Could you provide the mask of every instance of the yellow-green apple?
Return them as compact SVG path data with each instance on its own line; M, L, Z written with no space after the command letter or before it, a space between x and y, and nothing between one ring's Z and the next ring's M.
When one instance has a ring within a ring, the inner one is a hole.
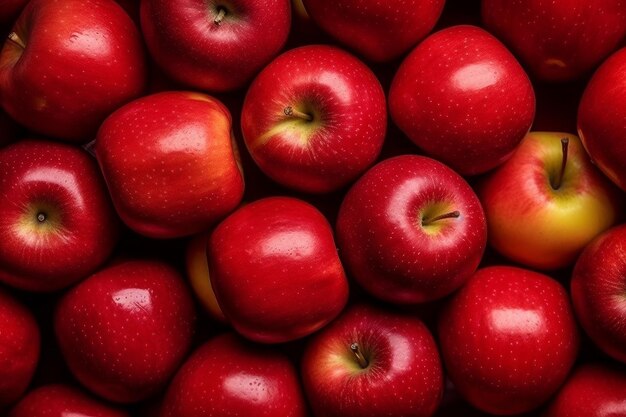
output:
M150 52L157 64L173 79L199 89L213 91L227 91L241 88L282 49L289 33L291 19L290 0L141 0L141 24L144 36Z
M364 305L358 305L349 309L328 326L311 338L306 347L302 361L302 377L306 394L316 417L378 417L383 415L390 417L428 417L433 415L441 401L443 390L443 371L437 347L429 330L418 318Z
M288 357L277 349L252 344L231 333L226 333L213 338L197 349L182 366L171 383L164 398L160 417L233 417L244 416L267 417L303 417L307 415L305 399L301 389L297 370Z
M594 237L614 224L621 212L620 193L592 164L579 139L573 135L555 132L532 132L527 135L511 159L484 179L477 189L487 217L489 241L490 245L505 256L524 265L540 269L558 269L572 264L583 249Z
M194 234L205 230L236 207L243 197L244 181L236 145L232 136L232 123L230 113L222 103L211 96L194 92L163 92L140 98L120 108L107 118L99 130L96 140L96 154L117 211L123 221L136 232L153 238L170 238Z
M286 197L268 197L241 207L216 227L210 238L207 250L211 282L220 307L228 320L239 333L252 340L264 343L277 343L297 339L315 332L336 317L346 304L348 295L348 283L336 249L332 230L326 218L314 207L300 200Z
M626 363L626 292L626 225L620 225L605 232L587 246L577 261L571 278L571 290L574 307L577 317L584 330L602 351L621 362Z
M3 408L19 399L28 387L39 360L40 350L40 332L36 321L29 309L23 305L8 293L0 288L0 413Z
M108 400L123 403L136 402L147 398L162 389L180 366L190 346L194 327L195 315L193 300L179 273L165 263L153 261L128 260L101 270L73 288L62 297L55 312L54 323L55 332L65 361L74 375L86 388Z
M84 393L78 389L67 385L55 384L40 387L28 393L9 413L8 417L129 417L129 413L110 406Z
M447 28L433 34L420 43L403 61L394 78L389 93L389 106L392 119L403 132L428 155L440 160L462 175L471 175L483 173L496 167L509 158L532 124L535 108L535 97L531 83L521 66L503 44L486 31L477 27L462 25Z
M442 163L427 157L412 155L403 155L383 161L372 168L356 182L346 195L339 212L337 222L337 240L342 258L355 280L374 296L395 303L419 303L433 300L449 294L461 286L475 271L480 261L487 242L487 227L484 214L478 198L464 179Z
M558 389L565 380L577 356L579 337L576 323L567 292L559 283L548 276L520 268L505 266L494 266L478 270L447 304L439 317L438 330L441 350L447 374L461 395L475 407L492 414L511 415L529 411L538 407L549 399Z
M23 11L8 37L0 54L0 101L5 110L16 120L35 132L75 142L86 142L92 139L103 120L117 108L142 93L146 80L145 60L140 33L126 12L114 0L31 0Z
M618 47L626 35L626 0L516 0L482 0L482 19L487 29L508 45L537 78L548 81L568 81L582 77L596 66Z
M446 0L389 0L382 2L375 0L303 0L306 9L314 21L324 30L342 43L355 50L369 60L376 61L386 61L396 58L406 52L416 44L432 30L440 16Z
M607 59L594 74L584 92L579 106L578 117L578 132L586 149L594 163L615 183L626 192L626 126L626 48L622 48Z
M247 148L260 169L278 183L304 192L321 193L336 190L353 180L372 164L380 152L385 137L387 120L385 96L379 81L368 67L350 54L334 47L322 45L310 45L291 50L283 54L270 63L253 82L246 95L241 118L242 130Z
M0 150L0 171L2 175L0 182L0 282L29 291L51 291L61 289L91 274L108 258L117 243L119 224L95 160L84 150L70 145L40 140L24 139Z

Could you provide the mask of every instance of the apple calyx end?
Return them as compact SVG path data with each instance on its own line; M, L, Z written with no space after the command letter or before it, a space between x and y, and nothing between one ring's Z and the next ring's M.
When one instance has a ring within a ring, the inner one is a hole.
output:
M456 218L460 217L460 211L456 210L451 212L436 216L432 218L423 217L421 222L422 226L427 226L437 221L445 219Z
M46 214L42 212L39 212L36 217L38 222L41 223L45 222L47 218Z
M310 114L302 112L290 106L288 106L283 109L283 112L286 116L298 118L307 121L311 121L314 119L313 118Z
M567 161L568 156L569 138L565 137L561 139L562 159L561 167L557 177L551 185L554 190L559 190L562 184L563 178L565 172Z
M350 345L350 349L354 355L358 362L360 367L365 370L369 365L368 361L363 355L360 350L359 346L357 343L353 343Z
M8 35L8 39L16 45L23 49L27 48L25 43L19 36L16 32L12 32Z
M226 9L223 7L218 7L216 16L214 19L214 23L219 26L223 21L223 20L227 13Z

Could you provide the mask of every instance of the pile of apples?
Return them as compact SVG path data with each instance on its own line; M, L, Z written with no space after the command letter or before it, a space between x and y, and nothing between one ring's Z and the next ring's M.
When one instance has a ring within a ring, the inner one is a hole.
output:
M626 0L46 0L3 0L0 4L0 32L5 36L0 58L0 415L11 417L399 417L519 415L549 417L626 417Z

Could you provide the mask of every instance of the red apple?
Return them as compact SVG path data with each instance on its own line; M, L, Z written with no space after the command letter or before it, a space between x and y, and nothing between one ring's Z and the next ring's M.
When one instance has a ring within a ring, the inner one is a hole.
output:
M405 155L383 161L368 171L348 192L340 208L337 223L337 239L342 258L358 283L375 296L394 303L419 303L443 297L460 287L475 271L480 261L487 242L487 226L480 202L467 182L452 170L441 163L423 156Z
M302 362L302 376L306 393L315 415L319 417L377 417L381 416L396 417L425 417L433 415L441 401L443 390L443 371L436 344L427 327L417 318L363 306L357 306L349 310L311 339L305 350Z
M550 81L566 81L580 78L590 71L619 46L626 35L626 0L526 0L522 1L500 0L482 0L482 18L486 28L508 45L539 79Z
M578 117L578 132L588 153L596 165L615 183L626 192L626 126L626 48L622 48L605 61L592 77L584 92L579 106Z
M127 261L99 271L69 291L60 301L55 314L55 331L63 355L71 371L82 384L96 394L111 401L127 403L143 400L154 394L163 387L178 368L189 348L194 327L194 312L193 301L178 272L164 263L153 261Z
M178 372L169 387L164 399L161 417L231 417L244 416L267 417L306 417L306 404L301 390L297 371L288 358L278 350L252 344L239 338L233 334L223 334L212 339L196 350Z
M403 62L393 80L389 95L389 102L392 119L405 134L427 154L445 163L462 175L471 175L483 173L496 167L509 158L532 124L535 108L535 97L530 81L522 68L510 52L494 37L482 29L472 26L453 26L432 34L418 45Z
M60 289L78 281L95 271L110 255L117 241L119 223L114 211L95 160L84 150L69 145L39 140L26 139L0 149L0 170L2 177L0 184L0 275L0 281L12 286L33 291L51 291Z
M242 130L248 150L262 171L277 182L300 191L318 193L333 191L353 180L372 164L380 152L385 136L387 118L384 92L375 75L360 61L342 50L330 46L312 45L291 50L280 56L267 66L253 82L246 95L241 118Z
M109 116L99 130L96 141L96 153L118 214L129 227L140 234L156 238L170 238L194 234L205 230L236 207L243 197L244 181L237 150L232 133L231 117L227 108L215 98L196 92L165 92L144 97L126 105Z
M370 60L377 61L387 61L397 57L406 52L423 38L433 29L444 7L445 0L389 0L382 2L375 0L305 0L304 4L309 14L319 26L342 43L352 48Z
M574 307L578 319L585 331L591 338L605 353L622 362L626 363L626 292L626 224L611 229L600 236L587 246L579 258L574 269L571 282L571 290Z
M32 0L22 12L0 54L0 101L5 110L19 122L35 132L76 142L85 142L92 139L98 127L109 114L123 104L142 93L146 81L144 57L140 35L133 22L120 6L113 0Z
M81 391L73 387L62 385L49 385L41 387L30 392L13 408L8 417L129 417L128 413L109 406L85 394Z
M495 266L478 270L463 288L452 298L440 316L439 325L440 346L448 375L462 396L474 406L489 413L501 415L510 415L529 411L536 408L549 399L565 380L576 358L579 339L576 324L567 293L559 283L545 275L519 268L504 266Z
M597 235L615 223L622 210L619 191L592 165L578 138L571 134L552 132L534 132L527 135L513 156L479 185L478 190L487 217L490 245L509 258L532 268L545 269L562 268L572 264L585 246Z
M324 326L338 315L346 303L348 294L348 284L335 247L332 229L322 214L312 206L300 200L284 197L272 197L259 200L242 207L225 219L212 233L207 250L211 280L219 305L227 319L240 334L252 340L265 343L277 343L297 339L312 333Z
M40 334L38 326L31 312L24 306L0 288L0 410L19 399L28 387L39 360L40 348Z
M287 39L291 21L290 0L231 0L227 1L183 0L141 0L141 24L145 39L154 60L170 76L178 81L202 90L227 91L241 88L247 82L281 50Z

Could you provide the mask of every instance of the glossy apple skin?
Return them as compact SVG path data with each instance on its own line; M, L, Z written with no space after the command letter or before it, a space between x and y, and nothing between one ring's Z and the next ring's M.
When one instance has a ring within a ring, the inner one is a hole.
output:
M277 349L252 344L230 332L215 337L196 350L180 369L171 383L165 396L160 417L225 417L248 416L271 417L303 417L307 415L305 402L296 368L287 357Z
M141 24L145 39L151 54L158 65L171 77L180 82L198 89L223 92L241 88L282 49L287 39L291 22L290 0L233 0L226 2L211 0L141 0ZM220 7L226 9L227 13L220 24L214 23Z
M64 385L48 385L36 389L28 393L9 413L8 417L66 417L70 416L83 417L129 417L128 413L112 407L101 402L87 395L81 391L73 387Z
M626 35L626 2L622 0L499 0L482 0L482 19L487 29L509 46L538 79L548 81L570 81L581 77L590 71L619 46Z
M574 307L577 317L583 328L599 348L612 357L626 364L626 334L624 330L626 323L626 225L620 225L605 232L587 246L577 261L571 278L571 290Z
M40 334L37 322L30 311L5 291L0 288L0 410L19 399L28 387L39 360L40 350Z
M391 417L425 417L433 415L440 403L443 392L443 369L436 344L429 330L418 318L361 305L349 309L330 325L312 337L306 347L302 361L302 376L306 394L316 417L376 417L384 415ZM369 365L363 369L349 346L356 342Z
M195 313L191 296L178 272L166 264L154 261L127 261L104 269L93 275L68 292L60 301L55 314L55 331L63 355L74 376L86 387L100 396L114 402L127 403L143 400L154 394L163 387L178 368L190 345L194 327Z
M219 224L211 235L207 251L212 285L220 307L228 320L239 333L251 340L264 343L279 343L303 337L321 328L337 316L346 304L348 293L348 283L336 249L332 230L326 219L316 208L300 200L284 197L268 197L243 206Z
M23 11L13 30L26 44L25 50L10 40L6 40L0 56L0 94L2 106L13 118L31 130L46 135L74 142L86 142L92 139L103 120L118 107L141 94L146 81L146 73L143 48L139 32L130 18L118 4L111 0L32 0Z
M507 257L529 267L547 270L561 268L573 264L584 247L596 236L613 225L617 221L623 206L620 202L620 191L609 182L592 164L577 136L556 132L531 132L523 141L513 156L479 185L478 192L487 217L490 245ZM551 186L561 168L562 160L562 137L569 140L566 168L560 188L556 190Z
M246 96L242 113L242 130L247 148L255 161L264 173L279 183L303 192L320 193L333 191L353 180L372 164L379 154L385 137L387 123L386 102L384 92L377 78L367 66L351 55L337 48L323 45L311 45L288 51L277 58L265 68L253 82ZM313 120L305 120L284 114L287 107L311 115Z
M389 106L392 119L407 136L428 155L446 164L462 175L471 175L483 173L496 167L509 158L532 124L535 110L535 97L531 83L524 71L511 53L494 37L479 27L462 25L446 28L429 36L416 47L402 63L393 80L389 95Z
M244 181L237 149L231 134L232 128L231 116L227 108L215 98L196 92L163 92L138 99L117 110L104 123L99 130L96 141L96 154L117 211L124 222L136 232L154 238L171 238L194 234L205 230L236 207L243 197Z
M24 139L0 150L0 170L3 179L0 183L0 282L22 289L33 291L51 291L63 288L84 278L96 270L109 256L117 243L119 224L95 160L84 150L70 145L40 140ZM45 222L38 221L38 213L46 214Z
M358 283L375 296L394 303L420 303L443 297L460 287L475 271L480 261L487 242L487 227L485 217L478 198L464 179L442 163L426 157L413 155L403 155L383 161L372 168L349 190L341 206L337 221L337 240L342 259ZM456 211L460 211L461 217L444 219L425 226L421 220Z
M445 0L429 0L425 1L415 0L389 0L382 2L371 0L305 0L304 5L311 18L324 30L342 43L352 48L369 60L378 62L391 60L398 57L407 51L422 39L433 29L444 7Z
M623 368L618 368L604 364L585 364L575 370L552 401L542 416L543 417L617 417L626 415L626 405L624 393L626 392L626 373Z
M478 270L447 304L440 317L438 330L441 350L448 376L465 399L475 407L492 414L509 415L526 412L536 408L549 399L565 380L576 358L579 342L579 335L567 293L558 282L543 274L510 266L494 266Z
M623 190L626 191L626 139L626 67L626 48L622 48L607 59L594 74L586 88L581 99L578 112L578 132L585 147L591 158L601 171ZM605 103L610 103L609 107Z

